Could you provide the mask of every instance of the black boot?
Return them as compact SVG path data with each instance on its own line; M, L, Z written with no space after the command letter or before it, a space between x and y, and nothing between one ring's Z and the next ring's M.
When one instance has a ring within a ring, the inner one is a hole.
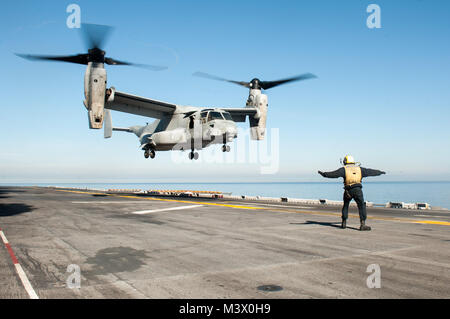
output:
M346 229L346 219L342 219L341 229L342 227L342 229Z
M365 221L363 220L362 219L360 227L360 231L370 231L371 229L371 227L365 225Z

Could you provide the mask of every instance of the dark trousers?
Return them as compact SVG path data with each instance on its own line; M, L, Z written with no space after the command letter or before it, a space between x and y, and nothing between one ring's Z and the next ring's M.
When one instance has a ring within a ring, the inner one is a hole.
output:
M357 204L359 212L360 219L361 221L365 221L367 217L366 212L366 206L364 200L362 189L361 187L355 187L345 191L344 194L343 198L344 204L342 210L342 219L347 219L348 217L348 211L349 205L352 199L354 199Z

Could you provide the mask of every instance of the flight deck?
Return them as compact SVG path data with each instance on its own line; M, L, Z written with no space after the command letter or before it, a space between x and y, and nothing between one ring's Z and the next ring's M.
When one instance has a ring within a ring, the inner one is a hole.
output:
M446 210L422 210L367 207L368 223L373 231L359 232L359 219L356 207L351 207L347 229L340 229L340 206L335 206L246 200L239 199L163 196L156 195L37 187L0 187L0 232L2 240L0 251L0 299L9 298L450 298L450 212ZM379 288L371 286L374 265L379 268Z

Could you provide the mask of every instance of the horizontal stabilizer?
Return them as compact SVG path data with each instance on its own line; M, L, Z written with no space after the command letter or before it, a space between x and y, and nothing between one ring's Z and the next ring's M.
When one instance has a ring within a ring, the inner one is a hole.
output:
M112 130L114 131L118 131L127 132L134 133L134 132L131 128L127 128L113 127Z

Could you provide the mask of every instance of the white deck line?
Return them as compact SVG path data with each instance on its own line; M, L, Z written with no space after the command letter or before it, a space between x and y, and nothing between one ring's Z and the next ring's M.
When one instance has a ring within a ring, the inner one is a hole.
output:
M161 209L147 210L132 212L132 214L141 215L159 212L169 211L178 210L188 209L200 207L204 206L202 205L190 205L188 206L182 206L166 208Z

